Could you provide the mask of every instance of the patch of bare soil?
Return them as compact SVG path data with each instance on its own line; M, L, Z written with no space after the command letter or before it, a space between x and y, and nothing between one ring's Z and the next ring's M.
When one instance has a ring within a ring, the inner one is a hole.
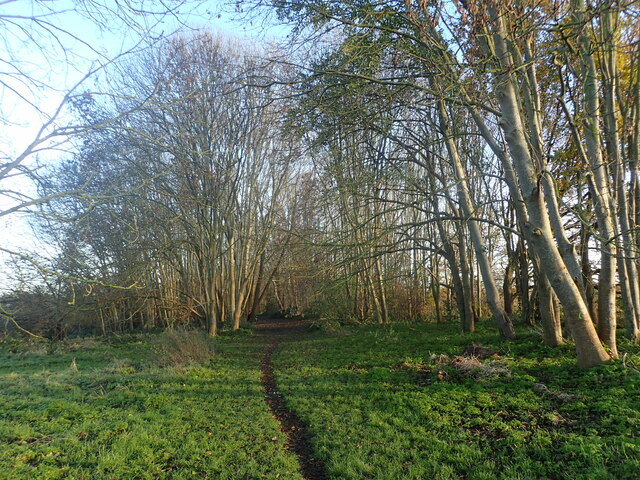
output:
M281 320L268 320L259 322L257 326L258 332L267 337L267 345L261 363L261 381L266 402L275 418L279 421L281 430L286 434L288 439L286 443L288 449L298 457L303 477L308 480L324 480L328 479L323 462L315 458L310 441L311 436L305 423L292 411L287 406L278 388L273 369L271 358L274 351L281 342L286 341L287 337L303 334L309 328L309 321L283 319Z

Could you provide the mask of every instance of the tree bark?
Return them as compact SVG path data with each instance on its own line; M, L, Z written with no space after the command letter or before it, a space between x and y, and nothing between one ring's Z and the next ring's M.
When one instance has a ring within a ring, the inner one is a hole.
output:
M486 251L479 225L474 218L476 213L471 197L468 186L466 173L459 155L457 147L450 131L448 115L443 100L437 100L439 124L454 172L457 183L458 200L463 214L466 220L479 269L482 277L489 307L496 323L501 336L506 339L512 339L516 336L511 320L505 311Z
M513 67L505 43L505 30L502 14L492 6L489 10L493 29L492 39L499 66L495 81L495 91L501 110L500 126L504 134L520 185L529 216L527 224L523 225L530 239L530 245L540 260L541 269L553 287L564 309L566 320L576 344L578 364L583 367L590 367L607 361L609 356L602 346L592 323L590 314L578 287L569 272L554 240L542 192L538 181L543 172L536 172L530 153L521 118L520 108L512 77Z
M595 61L591 52L592 46L588 31L588 24L586 20L584 0L573 0L573 17L579 31L578 40L582 65L582 91L584 98L584 129L587 155L593 180L589 182L595 212L601 237L599 241L601 246L601 266L598 285L598 319L597 324L599 337L609 348L613 356L617 358L616 329L616 286L615 282L616 266L616 230L614 224L614 218L611 212L613 204L610 195L609 177L600 144L600 109L598 93L598 82Z

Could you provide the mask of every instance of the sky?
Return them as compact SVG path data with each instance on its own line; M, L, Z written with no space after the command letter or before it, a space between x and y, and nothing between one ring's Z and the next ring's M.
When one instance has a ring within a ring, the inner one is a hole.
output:
M207 29L225 36L254 41L267 38L283 37L287 32L281 28L234 21L235 14L225 4L224 0L187 1L175 14L166 16L154 15L143 16L127 14L118 18L116 9L118 3L112 0L0 0L0 168L20 156L37 136L40 129L49 121L67 92L93 69L137 45L140 30L148 30L153 37L169 34L178 30ZM16 195L35 196L35 189L25 177L12 176L0 180L0 247L14 250L25 249L45 253L53 251L51 247L43 244L32 234L25 215L20 213L1 215L16 204ZM50 149L51 143L45 143L42 151L27 158L23 165L32 166L36 160L45 164L71 154L73 146L67 142ZM0 251L0 291L11 283L6 264L7 254ZM161 2L150 0L131 0L129 3L141 9L157 11ZM57 125L63 125L69 118L64 112L56 118ZM91 86L92 79L88 78L78 87L79 92ZM175 1L165 0L164 4L175 5Z
M0 0L0 61L4 65L0 70L0 99L2 103L2 117L10 122L10 128L0 133L0 142L5 143L1 151L6 152L8 142L10 152L20 151L30 142L33 129L42 124L43 116L55 109L63 95L90 70L134 46L139 39L138 32L113 15L105 19L111 12L99 8L93 13L86 13L78 5L93 5L91 0ZM175 14L162 17L158 15L143 19L133 18L140 23L138 29L148 29L153 36L169 34L179 29L210 29L226 36L256 38L265 35L278 35L282 33L274 29L264 32L256 25L236 23L223 0L184 0L189 2ZM134 0L134 5L143 4L150 10L156 8L158 1ZM112 0L92 0L99 4L110 6L117 4ZM23 81L25 75L35 81ZM17 99L16 91L23 97Z

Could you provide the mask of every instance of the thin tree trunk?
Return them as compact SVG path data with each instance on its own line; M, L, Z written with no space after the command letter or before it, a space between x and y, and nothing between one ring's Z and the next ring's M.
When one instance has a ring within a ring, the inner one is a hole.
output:
M513 312L513 297L511 283L512 285L512 276L513 272L512 259L509 259L505 270L503 284L503 292L504 304L505 312L510 316Z
M443 319L441 314L440 301L440 287L439 272L438 263L436 255L433 255L431 259L431 278L430 282L431 288L431 292L433 297L436 314L436 321L438 324L443 323Z
M535 269L538 273L536 277L538 280L537 286L540 318L543 330L543 343L548 346L556 347L564 343L563 339L562 330L559 312L555 300L555 294L550 283L544 274L540 270L538 265Z
M458 226L458 248L460 268L460 273L463 293L464 311L464 323L465 327L463 330L467 332L475 332L476 313L473 308L473 299L472 276L470 269L470 261L468 253L467 244L462 225Z
M524 238L519 238L516 250L516 254L518 261L517 278L517 282L520 299L521 313L522 319L525 324L529 325L533 324L529 293L529 265Z
M616 99L616 95L619 91L619 80L617 54L615 46L619 13L613 9L617 7L612 4L602 13L601 29L604 58L602 68L604 75L603 87L604 101L604 116L605 123L604 136L609 160L614 167L614 183L618 209L619 235L616 237L622 248L623 258L619 265L619 275L622 292L627 330L631 332L632 339L639 334L634 331L640 323L640 289L637 268L633 259L635 250L632 235L631 214L625 186L625 171L623 159L620 150L620 141L618 133L617 118L618 111Z
M616 232L611 211L613 203L610 197L609 175L600 145L600 134L598 85L595 61L591 52L592 47L587 28L584 0L573 0L573 16L581 32L578 36L582 66L582 90L584 98L584 129L589 166L593 176L589 184L601 238L601 266L598 285L598 333L600 338L609 348L613 356L617 358L616 329L616 288L615 284L616 264Z
M592 322L590 314L579 289L566 266L554 240L544 200L544 196L539 187L537 174L530 153L521 118L519 103L512 77L513 66L505 45L505 29L501 15L492 6L489 10L494 31L492 37L496 55L500 64L500 69L496 75L495 90L502 114L500 123L513 161L529 216L528 220L524 226L530 239L530 245L540 260L541 269L553 287L564 309L566 320L575 341L579 366L587 367L606 362L610 358L600 342Z
M438 111L440 127L456 178L457 184L458 200L467 224L479 269L482 277L489 306L501 336L506 339L515 339L515 332L511 320L505 312L495 280L490 263L486 254L486 250L478 222L474 219L475 211L470 194L465 171L458 153L457 147L450 131L448 116L443 101L438 100Z
M463 229L461 224L457 225L457 230L459 258L457 262L454 248L441 220L437 220L436 224L443 246L443 251L448 262L460 317L461 327L464 332L475 332L475 318L472 306L472 296L468 266L468 262L466 246ZM436 217L440 216L438 201L437 197L431 201ZM447 291L447 295L450 296L450 291Z

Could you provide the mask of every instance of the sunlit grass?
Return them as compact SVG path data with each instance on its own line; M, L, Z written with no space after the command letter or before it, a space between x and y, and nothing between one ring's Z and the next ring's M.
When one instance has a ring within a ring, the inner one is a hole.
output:
M532 331L524 332L516 342L501 342L491 328L484 327L475 335L459 334L455 326L425 325L394 326L384 328L372 327L355 328L329 336L322 334L283 347L273 356L281 387L290 404L311 427L318 454L326 463L332 478L349 479L536 479L636 479L640 470L640 373L618 363L585 371L576 368L573 349L570 345L557 349L542 347L538 335ZM447 366L447 381L438 381L434 373L433 358L439 354L460 355L464 347L473 342L494 347L511 372L509 377L468 378ZM638 347L623 344L622 349L629 352L627 360L640 364ZM537 392L533 383L543 383L549 391ZM425 369L413 371L403 365L424 365Z
M640 373L631 367L640 365L640 347L621 342L625 360L588 370L577 369L571 344L555 350L541 346L537 332L521 330L518 341L502 343L489 325L472 335L458 333L456 325L413 325L342 329L329 334L320 331L280 344L273 357L277 377L286 401L310 427L316 455L324 461L331 478L340 479L613 479L635 479L640 468ZM184 347L174 363L157 360L168 342L159 336L133 336L105 341L91 340L56 346L3 343L0 353L0 478L231 479L268 478L299 479L297 460L284 448L284 436L265 405L259 381L259 363L266 339L250 335L233 335L217 338L210 359L200 363L184 363L192 354ZM472 342L495 348L509 375L470 376L456 371L441 355L453 358ZM447 376L440 382L436 374L440 367Z
M154 347L158 344L152 337L138 336L115 342L90 342L84 347L67 346L52 354L36 347L11 353L5 348L1 359L0 386L0 478L22 479L77 478L149 479L156 478L189 479L299 478L297 461L283 447L284 437L265 405L259 382L259 362L262 344L251 338L218 340L214 358L206 364L160 368L155 367ZM70 368L74 358L77 369Z

